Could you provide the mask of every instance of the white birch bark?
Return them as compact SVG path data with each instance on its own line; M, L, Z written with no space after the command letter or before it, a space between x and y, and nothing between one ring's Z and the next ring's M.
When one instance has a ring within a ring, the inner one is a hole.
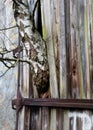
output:
M29 0L13 0L14 15L16 22L17 25L20 33L20 35L22 39L22 46L25 47L26 51L26 56L27 60L29 58L31 62L31 69L33 85L33 89L38 91L38 93L39 95L46 92L48 89L48 82L49 78L48 65L47 55L46 44L44 40L43 40L41 36L35 28L34 26L33 15L33 10L31 13L31 10L29 8Z

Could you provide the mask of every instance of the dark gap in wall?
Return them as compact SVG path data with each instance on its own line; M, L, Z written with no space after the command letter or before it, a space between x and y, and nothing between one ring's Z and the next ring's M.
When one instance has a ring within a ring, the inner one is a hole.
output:
M38 15L37 13L38 17L37 20L38 18L37 29L38 31L41 35L42 37L42 24L41 11L41 7L40 0L39 0L38 5Z

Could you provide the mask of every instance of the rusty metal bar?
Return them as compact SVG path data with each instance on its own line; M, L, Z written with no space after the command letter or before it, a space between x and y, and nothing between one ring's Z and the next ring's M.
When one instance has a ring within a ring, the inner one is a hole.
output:
M73 109L93 109L93 99L52 99L54 98L48 99L50 98L43 99L39 98L35 99L21 98L20 99L16 99L12 100L12 107L14 108L18 106L23 107L21 106L36 107L45 107L58 108Z

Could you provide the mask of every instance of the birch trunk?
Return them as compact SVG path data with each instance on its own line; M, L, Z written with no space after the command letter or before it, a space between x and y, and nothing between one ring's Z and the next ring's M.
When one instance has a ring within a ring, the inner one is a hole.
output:
M22 67L23 69L21 73L22 74L21 77L22 78L20 82L22 82L21 85L21 92L23 96L23 97L32 98L42 97L48 91L49 85L48 86L49 78L48 65L47 54L47 50L45 41L43 40L41 36L35 28L36 23L34 23L34 20L35 8L33 7L37 5L35 4L33 4L34 6L31 6L30 0L22 0L16 1L18 0L13 0L14 18L15 16L16 23L18 27L21 39L21 45L23 49L22 56L23 59L26 60L30 60L31 65L29 66L28 64L24 63L23 63ZM33 108L23 107L22 111L20 111L20 114L18 124L18 130L41 129L40 127L42 126L41 123L41 108ZM31 2L35 2L36 1L31 1Z
M26 59L30 59L31 63L30 70L31 68L32 82L33 90L34 94L34 98L35 97L41 96L44 93L48 91L49 84L48 86L49 78L48 65L47 54L47 50L45 41L43 40L41 36L35 28L34 24L34 19L35 7L30 13L30 8L29 6L30 4L28 0L21 0L17 1L13 0L14 15L16 22L17 25L19 30L20 35L22 39L21 44L24 48L26 51L26 53L24 57L26 57ZM36 2L35 6L36 8L36 4L37 4Z

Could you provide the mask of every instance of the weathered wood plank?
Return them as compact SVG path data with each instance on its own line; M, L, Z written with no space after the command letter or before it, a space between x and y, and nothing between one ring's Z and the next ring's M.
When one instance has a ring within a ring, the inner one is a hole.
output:
M64 2L65 8L65 35L66 49L66 68L67 72L66 70L67 82L67 98L70 98L71 96L71 77L70 73L71 65L70 61L71 55L71 37L69 36L71 36L70 32L71 34L70 27L70 1L69 0L65 0Z
M50 119L49 121L50 117L49 112L50 112L49 108L43 107L42 110L42 118L41 116L42 120L42 126L41 124L42 130L49 130L50 124Z
M85 92L84 86L85 88L85 82L86 78L84 77L85 73L84 68L86 67L85 54L85 43L84 45L85 41L84 37L85 39L84 34L84 7L83 0L80 1L80 0L78 2L78 28L77 32L78 34L77 38L78 48L79 62L79 70L80 84L80 98L85 98L85 94L84 90Z
M60 65L60 85L59 86L60 90L59 88L60 98L66 98L67 94L66 91L67 93L66 85L67 87L67 82L66 84L67 79L66 72L67 74L66 70L67 72L66 67L66 48L65 33L65 13L64 0L61 0L60 3L60 7L59 5L60 11L60 17L59 15L60 19L60 40L59 51Z
M25 97L29 98L30 93L29 92L29 85L30 87L29 81L30 79L29 78L30 66L28 64L24 63L23 64L23 82L22 86L23 84L22 89L22 93L23 97ZM24 122L23 120L24 126L23 124L24 129L29 130L30 118L30 108L24 107L23 111L24 109ZM23 59L27 60L25 59L27 59L27 54L26 50L27 48L28 52L31 52L29 51L30 49L30 45L29 44L25 44L24 48L23 49Z
M87 1L84 1L84 21L85 21L84 25L85 39L85 47L86 61L86 87L85 85L86 89L85 87L86 91L85 89L86 93L85 91L86 95L86 98L90 98L90 77L89 68L90 70L89 66L90 62L89 61L89 51L90 37L90 32L89 28L90 30L89 23L90 22L89 15L89 1L85 0ZM85 78L85 75L84 76Z
M90 19L89 17L90 21L90 79L91 93L91 98L93 98L93 57L92 59L93 55L93 28L92 30L93 26L93 1L91 1L90 6Z
M63 119L64 115L64 111L62 109L58 109L57 111L57 115L56 119L57 117L57 122L56 123L57 127L56 130L63 130L63 126L64 126L63 122L64 120Z
M45 40L47 41L48 39L47 45L48 57L49 61L50 75L50 88L51 96L54 97L58 97L58 91L57 80L56 76L57 78L56 71L55 58L54 49L54 45L53 45L54 43L53 38L52 21L53 15L52 17L53 11L53 1L48 0L46 1L47 0L42 0L41 4L42 20L43 35Z
M20 81L19 86L20 84L20 90L22 94L23 97L25 97L29 98L29 65L25 63L20 63L20 73L19 71L20 75L19 73L20 78L19 76ZM25 130L23 129L29 130L30 118L30 108L28 108L24 106L21 111L19 117L19 121L18 119L19 126L18 124L19 128L17 129ZM20 53L20 57L24 57L23 58L25 61L27 57L26 50L26 49L29 50L29 45L25 45L27 46L23 47L23 52Z
M69 125L70 127L70 122L68 117L69 111L64 111L63 114L64 114L63 117L63 130L68 130L66 129L70 130Z
M54 33L54 29L58 29L53 27L55 26L54 25L58 26L55 23L56 17L56 13L54 13L54 7L55 9L54 4L58 1L49 0L45 1L47 0L42 0L41 3L42 20L42 26L43 32L43 36L45 40L48 40L47 44L48 56L49 63L50 77L50 89L51 97L53 97L57 98L58 96L58 89L56 69L56 63L57 51L55 47L56 47L56 43L54 42L56 39L55 40L54 35L56 35L56 30ZM53 130L51 129L56 130L56 123L53 122L56 122L56 111L54 108L52 111L51 109L50 124L49 129L51 130Z
M79 82L79 74L78 70L79 72L78 67L78 51L77 44L78 44L76 40L76 36L77 24L78 20L77 19L77 1L73 1L71 2L70 3L70 20L71 34L71 59L70 57L71 69L70 71L71 75L70 73L71 79L71 97L74 98L78 98L79 96L79 85L80 87Z

